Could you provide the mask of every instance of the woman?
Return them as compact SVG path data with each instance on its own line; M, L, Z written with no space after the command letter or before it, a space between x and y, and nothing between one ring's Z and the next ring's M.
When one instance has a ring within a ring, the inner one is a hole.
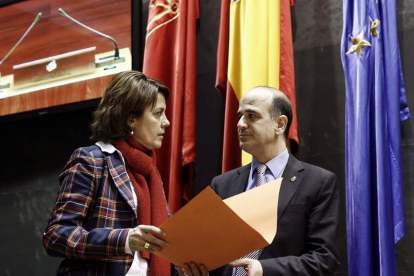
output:
M169 212L163 190L161 178L155 166L156 157L154 150L161 147L165 130L170 124L165 114L166 106L165 102L169 95L169 89L156 80L149 78L140 72L128 71L117 74L111 81L94 116L91 139L98 142L95 145L77 149L72 155L59 178L61 184L54 209L43 237L43 245L48 255L64 258L56 273L60 275L148 275L153 276L170 275L170 263L150 252L160 251L169 244L161 239L167 235L158 227L168 218Z

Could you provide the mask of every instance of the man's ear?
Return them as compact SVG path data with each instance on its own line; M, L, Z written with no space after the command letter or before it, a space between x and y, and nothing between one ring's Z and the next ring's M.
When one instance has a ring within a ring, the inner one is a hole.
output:
M288 120L288 118L284 115L282 115L275 119L275 125L276 123L275 130L276 134L281 135L279 134L283 134L287 126Z

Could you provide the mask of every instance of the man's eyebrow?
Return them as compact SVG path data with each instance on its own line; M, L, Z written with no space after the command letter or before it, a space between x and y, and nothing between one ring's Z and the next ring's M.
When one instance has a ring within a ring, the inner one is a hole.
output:
M260 115L260 114L257 110L251 109L247 109L243 110L244 113L247 113ZM237 116L239 119L242 115L242 111L239 111L237 112Z
M245 112L247 113L251 113L258 114L260 113L256 110L252 109L246 109Z

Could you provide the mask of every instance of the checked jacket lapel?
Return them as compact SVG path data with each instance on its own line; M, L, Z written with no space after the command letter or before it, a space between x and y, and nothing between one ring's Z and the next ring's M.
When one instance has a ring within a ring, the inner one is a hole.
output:
M124 162L122 161L122 157L118 156L120 155L116 150L114 153L106 157L106 159L110 173L115 185L124 199L133 210L137 217L137 212L132 193L132 184L128 175L126 169Z

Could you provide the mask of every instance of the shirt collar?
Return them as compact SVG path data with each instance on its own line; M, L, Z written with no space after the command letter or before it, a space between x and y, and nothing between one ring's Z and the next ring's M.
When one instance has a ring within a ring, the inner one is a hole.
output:
M287 163L289 158L289 154L287 149L284 150L284 151L272 159L265 163L268 168L272 174L274 178L278 177L282 177L281 176L280 172L284 169ZM251 176L252 178L256 170L256 168L260 163L253 157L251 172Z
M95 144L104 152L108 152L106 153L113 154L116 150L116 148L110 143L105 143L101 141L100 141L96 143Z

